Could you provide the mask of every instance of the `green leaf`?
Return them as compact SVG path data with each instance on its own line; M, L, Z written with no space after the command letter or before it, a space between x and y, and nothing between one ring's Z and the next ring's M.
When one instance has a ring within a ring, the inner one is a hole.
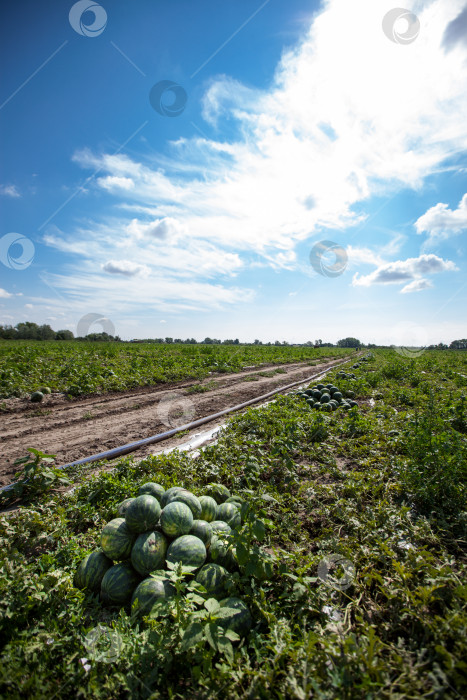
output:
M236 546L236 552L238 563L242 566L246 564L248 562L250 554L247 548L243 543L239 542Z
M260 520L255 520L253 524L253 533L256 539L260 541L264 540L266 529L264 523Z
M207 623L204 627L204 633L207 640L211 647L216 651L218 650L218 626L214 623Z
M204 607L211 613L215 613L220 609L220 605L218 601L214 598L210 598L204 602Z
M232 645L229 639L225 635L218 638L218 648L219 652L224 654L231 663L233 662L234 658L234 654Z
M233 642L239 641L241 638L235 631L231 629L227 629L226 631L225 629L224 636L225 636Z
M181 650L185 651L199 643L203 638L203 627L201 623L197 622L192 622L185 631L182 641Z

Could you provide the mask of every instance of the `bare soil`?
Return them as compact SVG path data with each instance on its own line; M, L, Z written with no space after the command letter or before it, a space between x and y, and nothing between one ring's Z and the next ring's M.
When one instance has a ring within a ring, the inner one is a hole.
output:
M32 403L27 399L10 399L3 402L0 414L1 429L0 442L0 487L11 483L18 468L13 462L27 454L27 448L31 447L56 456L56 465L62 465L163 432L244 402L273 390L316 374L335 364L335 360L311 366L308 362L282 365L262 365L256 368L246 368L239 373L225 374L213 374L202 382L185 381L174 384L140 388L133 391L95 395L90 397L69 399L63 394L46 395L41 403ZM148 445L133 452L134 456L140 458L187 440L185 435L160 444Z

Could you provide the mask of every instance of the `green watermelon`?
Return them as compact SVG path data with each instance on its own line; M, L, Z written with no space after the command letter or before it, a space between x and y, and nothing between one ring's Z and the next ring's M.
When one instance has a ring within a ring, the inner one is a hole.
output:
M151 531L139 535L136 540L131 553L131 561L136 571L143 576L146 576L152 572L164 567L168 543L167 539L162 533Z
M177 564L181 562L183 566L198 568L204 564L207 555L205 545L198 537L191 535L185 535L178 538L171 543L167 551L167 561L173 564Z
M42 401L44 397L43 393L39 391L36 391L31 394L30 399L31 402L40 402Z
M46 394L50 394L52 393L50 387L41 387L40 390L41 393Z
M140 581L140 578L129 562L124 562L115 565L108 569L102 580L101 587L101 597L104 603L112 605L124 605L130 601L134 590Z
M105 525L101 533L100 545L106 556L110 559L114 561L124 560L129 558L131 554L131 550L136 537L129 529L124 518L115 518Z
M167 598L173 595L175 591L175 587L170 580L164 577L156 575L151 575L143 580L135 589L131 601L131 607L132 613L138 616L142 616L149 613L151 609L156 602Z
M334 399L339 402L342 400L343 396L341 392L339 391L335 391L333 395L333 399Z
M218 506L217 515L218 520L213 522L223 521L227 523L230 527L234 529L238 529L241 525L241 519L240 510L238 506L232 503L223 503Z
M232 503L236 504L240 509L241 507L245 501L239 496L235 496L235 495L230 497L224 502L227 503Z
M325 388L324 384L321 383L316 385L318 390L320 390L320 392Z
M137 533L142 533L152 529L157 523L161 514L161 508L159 502L154 496L146 494L139 496L132 501L127 508L125 515L125 519L128 526L131 531Z
M201 505L201 512L200 519L210 522L216 520L217 504L215 500L210 496L202 496L198 499Z
M249 609L242 599L234 597L230 597L220 601L221 608L225 608L233 610L227 616L219 619L219 625L226 629L234 630L239 636L243 637L247 635L251 628L252 624L252 618Z
M200 519L198 519L193 521L193 525L191 529L189 534L193 535L197 537L202 540L205 545L208 546L211 540L213 532L210 523Z
M154 482L146 482L145 484L141 485L138 491L138 495L144 495L146 494L151 495L155 498L160 502L162 497L165 493L165 489L159 484Z
M320 401L322 404L327 403L329 402L331 398L329 394L325 393L321 395Z
M128 498L123 501L117 506L117 511L118 517L123 518L125 517L125 514L127 509L129 505L134 499L135 498Z
M223 567L229 571L233 570L237 567L236 551L229 541L229 538L225 537L225 534L220 536L213 536L209 551L211 561Z
M319 389L315 389L313 392L312 397L315 401L319 401L321 397L321 392Z
M192 528L194 519L191 510L186 504L178 502L172 502L165 506L161 513L160 522L163 532L168 536L173 538L188 534Z
M224 534L228 534L230 533L232 528L229 524L224 521L218 520L217 520L210 523L213 533L214 534L219 533Z
M170 499L174 493L181 491L185 491L186 489L182 487L172 487L165 491L162 497L161 498L161 507L163 508L169 503Z
M189 491L187 490L185 491L180 491L176 493L169 499L169 503L174 502L178 502L185 503L189 507L192 512L194 519L199 519L201 515L202 509L201 503L197 497Z
M228 578L228 573L225 568L214 563L208 563L203 566L196 575L196 581L206 589L206 594L202 594L209 598L221 598L226 592L226 585Z
M212 497L213 497L217 504L219 504L227 500L231 495L231 494L228 488L221 484L214 483L208 485L207 489Z
M75 587L82 589L86 588L94 592L99 591L103 577L108 569L114 564L100 549L89 554L80 562L74 578L74 583Z

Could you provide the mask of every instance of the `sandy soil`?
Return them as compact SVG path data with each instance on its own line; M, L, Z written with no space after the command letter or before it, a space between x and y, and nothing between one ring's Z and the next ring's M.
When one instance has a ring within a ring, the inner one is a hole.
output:
M27 455L27 448L32 447L56 456L56 465L61 465L172 429L189 422L217 412L291 383L312 376L335 362L325 362L311 367L307 362L279 366L265 365L255 368L247 368L236 374L214 374L201 382L187 381L176 384L142 388L127 392L97 395L91 397L71 400L62 394L49 395L39 404L34 404L25 399L12 399L4 401L0 415L0 486L11 483L18 468L14 466L14 460ZM142 448L131 454L139 458L188 440L186 435ZM205 392L191 392L189 388L196 385L208 388ZM208 424L192 432L201 432L212 425Z

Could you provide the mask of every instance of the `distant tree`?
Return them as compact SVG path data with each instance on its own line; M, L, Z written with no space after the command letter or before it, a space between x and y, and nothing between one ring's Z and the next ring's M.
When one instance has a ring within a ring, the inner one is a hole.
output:
M0 325L0 338L7 339L15 339L17 336L17 331L14 327L10 325L6 325L4 326Z
M39 339L39 326L35 323L27 321L25 322L21 322L16 325L17 335L17 339Z
M260 340L256 339L254 341L254 345L262 345L262 342Z
M173 338L169 337L166 337L165 340L166 343L173 343Z
M74 336L73 332L67 329L63 329L56 332L55 340L73 340Z
M54 340L56 336L56 332L52 329L50 325L46 324L39 326L38 331L38 333L39 339L44 340Z
M449 347L451 349L457 349L466 350L467 348L467 339L460 339L462 340L458 340L452 341Z
M346 347L355 348L360 347L361 343L358 339L350 337L346 338L338 341L337 344L339 347Z

